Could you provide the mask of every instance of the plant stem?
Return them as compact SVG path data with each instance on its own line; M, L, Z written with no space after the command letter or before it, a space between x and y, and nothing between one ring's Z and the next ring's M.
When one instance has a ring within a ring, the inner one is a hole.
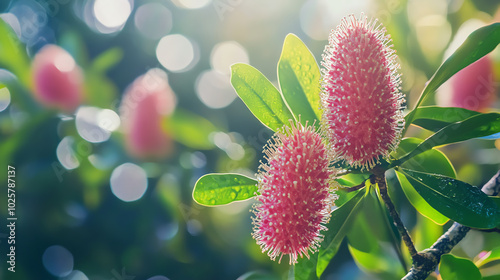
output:
M419 257L418 253L414 246L414 244L407 230L399 216L396 210L394 205L391 200L387 191L387 186L385 180L385 174L377 174L372 177L373 181L371 182L377 184L382 198L386 206L389 211L390 216L392 217L393 221L410 253L411 257L415 263L417 257L418 259Z

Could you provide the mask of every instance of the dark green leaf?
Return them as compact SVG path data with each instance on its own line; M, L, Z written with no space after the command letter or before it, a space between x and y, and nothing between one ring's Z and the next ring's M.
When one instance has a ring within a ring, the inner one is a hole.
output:
M210 134L219 130L209 121L198 115L182 109L176 109L173 114L164 118L163 123L164 128L170 136L178 142L188 147L195 149L200 149L205 150L212 149L214 145L209 138Z
M124 51L119 48L115 47L107 50L102 53L93 60L91 67L91 71L102 72L104 72L108 70L120 62L123 56L123 52Z
M500 260L500 247L498 247L488 252L482 257L475 262L475 265L480 268L481 267L491 262L495 261Z
M476 266L470 260L462 258L456 257L450 254L446 254L441 257L439 266L439 270L442 280L481 280L482 278L481 274Z
M411 152L398 160L393 162L391 166L396 166L415 156L431 149L437 146L464 141L469 139L491 135L500 132L500 114L496 113L489 113L487 114L479 114L471 117L463 121L457 122L449 125L440 130L426 139L421 143Z
M441 65L431 78L424 89L415 107L417 109L422 102L430 93L435 91L446 81L457 72L476 61L490 52L495 49L500 42L500 23L493 23L493 24L480 28L471 33L462 45ZM405 124L406 128L410 125L414 118L416 110L413 110L408 117L408 122Z
M470 227L481 228L492 228L496 226L500 223L500 211L495 202L492 200L478 188L461 181L455 179L440 175L419 172L401 168L398 170L404 174L408 181L428 204L445 216L457 222Z
M267 127L274 131L281 129L285 125L289 125L289 120L293 120L294 118L282 98L281 94L263 74L253 67L246 64L238 63L231 66L232 73L231 78L231 83L238 95L254 115L258 119Z
M307 121L311 124L315 121L321 119L320 104L320 70L313 55L304 43L294 34L288 34L285 40L281 56L278 65L278 76L281 92L296 120L300 118L303 124Z
M464 120L475 115L480 114L479 112L469 110L461 108L449 107L428 106L426 107L421 107L416 109L416 112L413 118L413 124L422 127L422 128L436 132L441 129L450 124ZM408 119L409 115L404 118Z
M444 225L449 219L438 211L436 210L430 205L425 200L415 189L405 176L401 173L396 171L397 178L406 196L415 209L421 213L424 216L431 220L435 223L439 225Z
M254 197L257 191L257 180L238 174L206 174L199 179L196 183L193 192L193 197L196 202L202 205L209 206L214 206L227 204L236 201L245 200Z
M341 243L358 211L362 206L362 197L366 195L366 190L360 190L356 192L355 196L334 210L331 215L330 221L327 225L328 230L322 234L325 236L320 248L316 270L318 277L320 277L330 262L337 252Z

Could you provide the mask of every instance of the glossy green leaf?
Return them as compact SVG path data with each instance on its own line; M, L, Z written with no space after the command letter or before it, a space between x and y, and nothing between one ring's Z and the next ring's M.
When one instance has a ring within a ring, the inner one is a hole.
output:
M283 97L288 105L296 120L300 119L304 125L307 120L310 124L321 119L320 104L320 70L314 57L305 44L294 34L288 34L285 39L280 59L278 63L278 79Z
M23 44L20 42L15 33L7 23L0 18L0 68L6 68L18 77L21 82L27 87L29 87L29 72L30 74L29 65L30 63Z
M190 148L206 150L214 148L214 144L210 141L209 137L211 133L218 131L218 129L208 120L198 115L182 109L178 109L170 116L163 119L163 127L172 138L178 142Z
M475 262L475 265L479 268L491 262L500 260L500 247L498 247L488 252L482 257Z
M457 122L462 121L470 117L480 114L479 112L469 110L461 108L449 107L429 106L424 107L416 108L416 112L413 118L413 124L422 127L422 128L436 132L448 125ZM408 114L405 118L407 120L409 116Z
M341 243L358 211L362 206L362 198L366 195L366 190L359 190L352 198L333 211L330 218L330 221L327 225L328 230L324 234L324 239L319 250L318 260L316 270L318 277L320 277L328 265L339 249Z
M415 107L418 108L425 98L431 93L435 91L446 81L456 73L467 66L471 64L495 49L500 42L500 23L493 23L493 24L480 28L471 33L461 46L441 65L431 78L424 89ZM405 125L406 129L413 120L416 110L409 112L408 121Z
M120 62L123 57L123 50L119 48L115 47L116 48L111 48L98 55L93 61L91 67L92 71L103 72L107 71L118 63Z
M415 189L405 176L401 173L396 171L397 178L406 196L415 209L424 216L439 225L444 225L449 219L438 211L436 210L430 205L426 201Z
M486 136L500 132L500 114L496 113L490 113L486 114L479 114L471 117L463 121L453 123L445 127L429 137L417 146L414 150L391 164L391 166L397 166L409 159L433 148L434 147L447 144L459 142L474 138Z
M379 199L374 186L370 186L363 200L363 205L355 219L353 221L350 229L347 234L349 251L356 262L362 268L378 275L382 279L401 279L405 272L405 264L400 251L400 240L394 235L395 229L391 222L389 222L386 209Z
M231 83L238 95L254 115L258 119L267 127L274 131L281 129L285 125L289 125L289 120L293 120L294 118L284 101L280 93L262 73L253 67L246 64L239 63L232 65Z
M199 179L196 183L193 192L193 197L196 202L202 205L209 206L213 206L222 205L237 201L245 200L254 197L258 189L256 180L243 175L235 174L206 174Z
M457 222L470 227L479 228L492 228L496 226L500 223L500 211L495 202L492 200L478 188L461 181L448 177L440 175L419 172L401 168L398 171L404 175L409 182L428 204L445 216Z
M481 280L482 278L481 274L479 270L470 260L463 258L456 257L450 254L446 254L441 257L439 266L439 270L442 280Z
M410 159L402 164L401 167L405 168L419 171L423 172L441 174L450 177L455 178L457 173L449 160L444 153L438 150L431 149ZM410 137L402 139L397 149L392 155L397 158L403 155L407 154L412 151L421 144L424 140L417 138Z

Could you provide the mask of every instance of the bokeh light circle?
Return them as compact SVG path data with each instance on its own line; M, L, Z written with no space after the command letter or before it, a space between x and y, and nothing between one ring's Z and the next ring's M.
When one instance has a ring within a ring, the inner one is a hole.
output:
M211 0L173 0L174 4L178 6L179 7L187 9L197 9L202 8L206 6L213 1Z
M127 0L95 0L93 10L95 16L98 21L103 25L108 28L117 28L124 25L130 15L132 8L130 2Z
M148 38L153 39L159 39L169 33L172 28L172 15L171 11L160 3L148 3L139 7L135 13L134 19L135 27L139 30L141 34Z
M95 107L83 106L78 109L76 114L76 118L75 122L76 126L78 132L81 137L89 142L94 143L98 143L103 142L109 139L111 132L115 130L119 127L120 123L120 119L117 113L111 110L107 109L102 109Z
M7 87L2 87L4 88L0 88L0 112L1 112L6 109L9 105L11 101L11 97L10 92Z
M74 262L73 255L65 248L59 245L55 245L47 248L42 256L42 261L44 266L48 272L57 277L64 277L69 275L73 270Z
M74 138L71 136L66 136L61 140L56 149L56 154L59 161L63 167L69 170L75 169L76 168L80 165L79 161L75 155L74 151L72 147L74 143Z
M244 63L249 64L249 58L248 53L245 48L238 43L234 41L228 41L217 44L213 49L210 56L210 62L212 69L227 75L230 75L230 66L235 63Z
M207 106L211 108L217 109L226 107L232 103L236 97L236 94L231 86L229 78L225 75L217 71L213 70L209 70L201 73L197 79L195 87L197 95L202 102Z
M177 34L173 34L162 37L159 42L156 49L156 55L158 60L162 66L169 70L173 72L183 72L188 70L197 63L197 61L199 58L195 51L195 47L191 41L183 35Z
M158 275L156 276L154 276L147 279L148 280L168 280L170 279L164 276Z
M73 270L69 275L61 279L62 280L89 280L89 278L81 271L77 270Z
M118 198L126 202L134 201L139 199L143 196L147 189L148 184L146 172L140 167L134 164L130 163L124 163L113 170L110 180L111 189L113 194Z

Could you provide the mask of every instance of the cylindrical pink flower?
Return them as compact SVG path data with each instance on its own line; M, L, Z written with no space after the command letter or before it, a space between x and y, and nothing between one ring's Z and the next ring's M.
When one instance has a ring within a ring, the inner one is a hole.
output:
M341 23L329 36L329 44L325 47L322 64L322 87L321 100L323 111L322 121L334 151L335 156L346 161L350 165L364 169L370 169L377 163L381 157L385 157L398 145L404 121L402 113L402 105L404 101L400 87L400 75L396 72L399 67L395 52L391 47L391 39L384 27L375 20L369 22L364 16L359 20L352 16L343 19Z
M174 93L168 83L166 73L159 69L152 69L145 74L137 78L129 87L124 95L120 108L120 114L125 135L126 147L131 155L141 159L162 159L172 152L173 145L173 141L162 126L163 120L174 111L176 104L176 98Z
M66 112L72 112L79 106L83 98L83 78L81 70L75 62L73 58L70 54L60 47L55 45L45 45L35 56L32 63L32 71L33 89L35 97L38 101L48 107L59 109Z
M492 106L496 98L496 85L493 70L493 63L490 56L486 56L471 64L457 73L449 79L446 83L442 85L436 96L438 105L448 107L458 107L476 111L483 111Z
M267 252L272 260L279 256L279 262L284 255L289 255L290 264L297 263L298 256L309 256L309 251L314 252L322 239L321 230L326 230L324 224L328 222L334 197L332 193L333 188L330 184L333 171L329 167L329 162L328 150L321 137L311 126L303 126L299 123L295 126L287 127L285 131L276 133L265 149L268 164L261 164L258 175L258 194L257 199L260 203L255 206L254 230L253 235L263 252Z

